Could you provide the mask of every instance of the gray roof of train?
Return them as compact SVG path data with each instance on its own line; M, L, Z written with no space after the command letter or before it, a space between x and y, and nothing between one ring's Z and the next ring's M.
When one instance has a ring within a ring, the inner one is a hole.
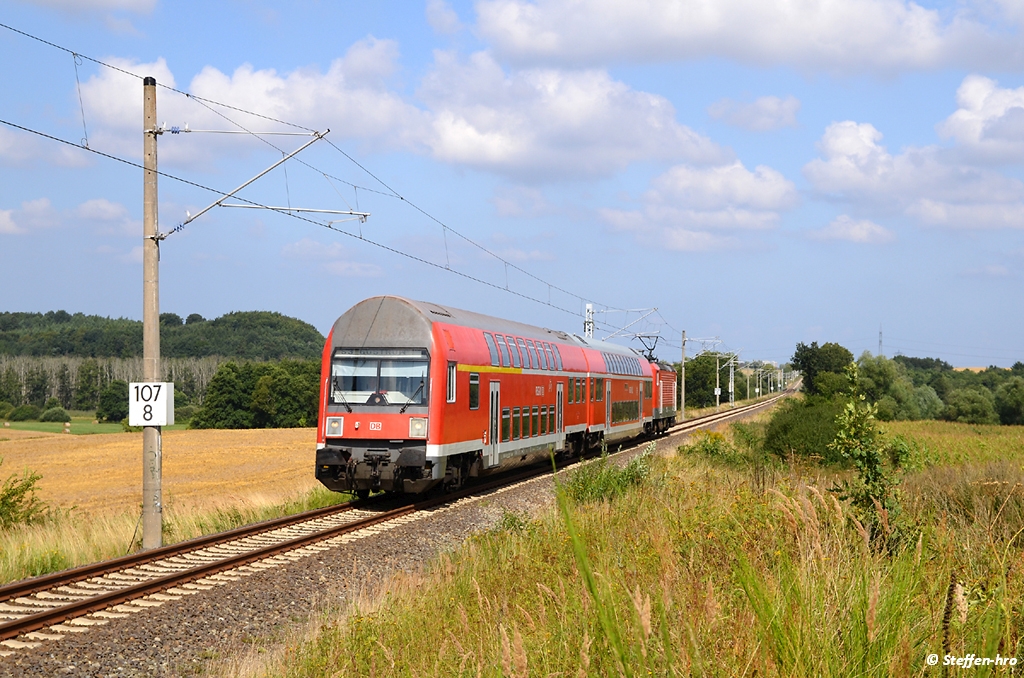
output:
M360 302L347 311L334 324L332 342L333 347L363 347L371 334L376 337L387 336L390 345L397 347L422 347L424 338L430 336L430 323L443 322L499 333L547 341L558 341L587 347L606 352L637 357L636 352L626 347L593 339L584 339L561 331L548 329L446 306L389 295L369 298Z

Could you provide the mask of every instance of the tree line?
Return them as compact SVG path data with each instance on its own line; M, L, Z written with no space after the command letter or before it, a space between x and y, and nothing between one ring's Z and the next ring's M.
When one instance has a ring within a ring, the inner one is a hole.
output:
M229 313L209 321L196 313L183 318L171 312L160 315L161 355L167 358L193 358L220 356L249 360L314 359L322 352L324 338L313 326L300 320L272 312L255 311ZM135 320L69 313L62 311L42 313L0 313L0 355L45 357L52 356L91 358L113 357L128 358L142 356L142 322Z
M942 419L967 423L1024 425L1024 363L1018 361L1009 369L992 366L982 371L956 370L948 363L939 359L898 356L891 359L865 352L855 362L850 351L836 343L826 343L819 347L816 342L809 345L797 344L792 363L803 375L803 388L806 394L828 399L850 390L848 372L850 364L856 365L856 390L867 402L876 406L878 420Z

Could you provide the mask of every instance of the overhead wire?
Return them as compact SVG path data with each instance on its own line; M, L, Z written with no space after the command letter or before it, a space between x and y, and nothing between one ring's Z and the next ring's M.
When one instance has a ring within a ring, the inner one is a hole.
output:
M487 255L504 264L506 272L506 288L488 282L491 286L576 316L580 315L546 301L516 292L508 286L507 271L509 267L531 279L548 286L549 290L554 289L581 302L597 303L592 300L549 282L513 263L453 228L401 194L329 139L325 139L336 151L385 188L388 192L379 191L344 180L329 174L296 157L297 162L318 173L352 187L399 200L407 204L428 219L441 226L446 254L446 266L431 264L474 280L480 280L451 268L446 234L449 231ZM312 133L316 130L297 124L196 95L165 84L156 83L161 87L197 102L215 114L283 154L284 150L213 107L217 106ZM76 64L76 82L78 77L77 65L80 58L138 79L144 77L125 69L75 51L0 22L0 27L72 55ZM65 140L2 120L6 124L63 143L70 143ZM207 190L212 190L199 184L158 171L160 175ZM293 213L286 213L290 216L331 228L338 232L345 232ZM99 155L138 167L138 164L97 151ZM359 238L388 249L388 247L365 238L360 234ZM180 232L184 224L174 228L170 233ZM612 306L600 304L606 308L620 310ZM83 126L85 122L83 104L82 108ZM605 323L594 323L599 326L608 327ZM85 149L90 150L86 138ZM414 256L408 255L417 260L426 261Z

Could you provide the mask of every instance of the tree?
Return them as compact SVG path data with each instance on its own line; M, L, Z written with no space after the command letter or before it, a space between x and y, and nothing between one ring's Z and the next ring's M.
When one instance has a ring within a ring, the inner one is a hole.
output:
M48 395L50 386L48 373L40 366L38 366L27 372L25 376L25 398L28 403L41 407L44 405Z
M193 417L190 423L191 428L250 428L254 425L250 408L253 386L246 387L243 371L237 363L229 362L220 366L208 386L203 406Z
M947 420L965 423L978 424L998 424L999 420L994 407L993 398L990 391L978 389L967 388L954 391L950 394L943 416Z
M99 380L100 376L98 364L95 360L90 359L84 361L79 367L77 373L77 380L74 398L74 408L80 410L90 410L97 407L99 395Z
M814 382L819 373L828 372L843 374L846 366L853 362L853 355L848 349L834 342L828 342L819 347L816 341L809 346L798 342L792 361L793 367L802 374L804 380L803 391L811 396L819 393Z
M14 368L9 366L0 377L0 401L6 401L16 406L23 403L23 393L22 384L18 374Z
M995 408L1002 423L1008 425L1024 425L1024 377L1014 376L999 386L995 393Z
M71 409L73 402L73 391L71 383L70 370L66 363L61 365L58 373L57 398L60 402L60 406L65 409Z
M119 422L128 416L128 383L123 380L113 380L104 388L99 397L99 404L97 410L97 419L110 422Z

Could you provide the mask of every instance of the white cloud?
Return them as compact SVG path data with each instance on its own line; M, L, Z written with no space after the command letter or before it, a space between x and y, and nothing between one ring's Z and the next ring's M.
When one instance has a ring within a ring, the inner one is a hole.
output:
M512 176L524 181L554 178L601 177L622 169L633 161L660 158L702 164L720 162L731 157L727 151L675 120L675 108L664 97L634 90L600 70L572 71L537 69L506 73L490 54L480 52L461 62L452 53L438 52L434 70L425 80L418 94L433 111L432 134L428 142L435 157L448 162L464 164Z
M973 277L1000 278L1008 277L1011 271L1005 266L997 264L991 264L983 266L965 269L963 273L968 276Z
M999 88L996 81L977 75L970 75L965 78L957 92L958 110L936 127L943 137L955 139L968 154L982 160L1007 161L1024 161L1024 87L1013 89Z
M452 8L449 3L444 0L428 0L426 7L426 15L428 22L437 33L449 35L454 34L461 30L462 26L457 14Z
M842 240L856 243L871 244L883 244L895 240L895 234L884 227L868 220L855 220L846 215L841 215L824 228L810 233L810 237L819 240Z
M926 224L962 228L997 227L1024 227L1024 182L987 169L960 163L958 150L945 151L935 147L911 147L894 156L881 144L882 134L871 124L845 121L829 125L818 145L823 157L813 160L804 166L804 173L816 191L830 198L851 204L858 210L894 214L905 214Z
M13 210L0 210L0 234L16 234L23 233L24 229L20 228L15 222L13 218Z
M781 211L792 208L798 201L795 185L771 167L759 166L752 172L737 161L730 164L707 168L698 168L682 165L671 168L652 182L652 188L643 195L644 206L638 210L605 209L600 211L601 217L616 230L633 232L644 238L668 243L671 248L689 251L738 246L743 242L734 235L720 233L725 231L770 229L776 225Z
M285 245L282 249L283 258L304 262L319 262L319 266L322 270L335 275L350 277L376 277L383 274L383 270L375 264L350 260L344 246L339 243L322 243L309 238Z
M708 109L709 116L721 120L731 125L752 131L769 131L786 127L797 127L796 116L800 108L800 101L793 96L789 96L784 99L774 96L764 96L751 103L738 102L725 98L711 105Z
M89 163L88 152L65 145L38 138L28 133L0 126L0 166L24 167L40 163L49 163L65 167L82 167Z
M193 77L186 91L196 96L310 127L332 127L331 139L355 138L383 148L414 147L425 136L427 125L425 114L388 89L386 82L397 68L398 50L395 42L368 37L353 44L342 58L334 60L325 73L310 67L281 74L272 69L258 70L245 63L229 75L209 65ZM90 125L92 147L136 158L142 156L138 133L142 112L142 86L137 79L110 69L102 69L81 86L85 112ZM258 141L223 135L185 134L161 137L160 161L201 167L215 160L218 150L263 147ZM158 120L174 127L188 123L192 129L232 129L231 123L205 106L162 88L158 88ZM173 73L163 58L144 64L109 56L105 61L139 76L153 75L161 86L178 87ZM228 118L253 131L280 131L280 124L210 104Z
M123 204L112 202L103 198L89 200L79 205L74 211L73 217L92 224L100 234L142 237L142 222L132 218L127 208Z
M972 17L968 7L952 13L929 9L909 0L808 0L801 2L769 2L754 0L485 0L477 3L478 30L502 57L525 63L596 64L611 61L660 61L722 57L761 67L784 64L811 71L849 72L927 69L948 65L959 67L986 66L1014 67L1024 61L1017 37L991 28Z

